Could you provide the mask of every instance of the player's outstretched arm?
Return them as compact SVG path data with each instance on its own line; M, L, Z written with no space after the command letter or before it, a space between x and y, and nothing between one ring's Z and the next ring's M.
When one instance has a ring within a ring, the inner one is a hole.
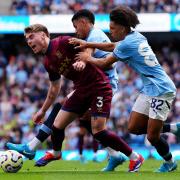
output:
M86 48L96 48L104 51L113 52L114 49L116 44L114 43L99 43L91 42L87 42L86 44Z
M109 67L115 62L118 60L111 54L104 58L95 58L90 55L90 54L85 51L86 52L81 52L76 55L75 60L78 61L82 61L94 64L99 67L103 69L105 69Z
M79 49L90 48L96 48L101 50L106 51L112 52L114 49L116 44L114 43L101 43L91 42L87 42L83 40L75 38L71 38L69 41L70 44L73 44L77 46L75 47L76 49L81 48Z
M84 40L76 38L70 38L69 41L69 43L75 45L75 47L73 48L78 49L82 49L86 48L86 46L87 42Z

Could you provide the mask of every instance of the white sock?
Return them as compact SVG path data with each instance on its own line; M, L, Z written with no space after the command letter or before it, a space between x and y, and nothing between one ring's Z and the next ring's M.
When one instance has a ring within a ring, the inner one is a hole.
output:
M61 151L58 151L52 150L48 152L52 153L52 154L56 157L60 155Z
M138 153L137 153L134 151L133 150L129 157L130 160L137 160L139 156Z
M93 157L96 158L97 154L97 152L94 152Z
M27 144L30 150L35 150L37 147L38 146L41 144L41 141L35 137Z
M108 151L109 156L118 157L119 157L121 153L119 151L115 151L115 150L109 147L104 148Z
M174 124L170 124L170 132L174 133L175 132L177 131L177 127L176 123L172 123Z

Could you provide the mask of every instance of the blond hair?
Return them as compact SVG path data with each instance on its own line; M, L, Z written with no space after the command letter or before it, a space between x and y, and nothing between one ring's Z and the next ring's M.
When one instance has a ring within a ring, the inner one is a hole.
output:
M31 25L25 28L24 31L26 35L26 33L41 32L42 31L43 32L48 36L46 37L50 37L50 35L48 31L47 27L43 26L45 25L39 24L35 24Z

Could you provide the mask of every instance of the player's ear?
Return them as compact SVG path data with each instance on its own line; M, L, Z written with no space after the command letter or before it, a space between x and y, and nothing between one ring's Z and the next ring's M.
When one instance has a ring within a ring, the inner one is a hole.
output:
M86 22L85 18L80 18L79 21L81 24L85 24Z
M42 31L42 35L45 39L46 34L43 32Z
M42 39L45 39L47 35L43 32L42 33Z

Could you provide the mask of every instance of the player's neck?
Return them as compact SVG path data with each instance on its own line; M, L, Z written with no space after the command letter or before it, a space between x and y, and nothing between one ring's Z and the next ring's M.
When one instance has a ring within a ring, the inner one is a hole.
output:
M86 37L87 37L91 34L90 33L94 27L94 25L90 24L89 25L87 29Z
M121 39L119 39L120 41L125 39L126 37L130 32L128 31L123 31L125 32L121 35Z
M45 40L44 46L42 52L44 55L46 53L50 42L50 40L51 39L47 38Z

